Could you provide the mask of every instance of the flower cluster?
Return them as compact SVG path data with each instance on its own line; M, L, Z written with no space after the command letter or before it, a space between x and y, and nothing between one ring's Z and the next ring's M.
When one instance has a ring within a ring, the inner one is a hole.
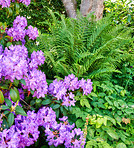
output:
M45 94L47 94L47 88L48 88L46 80L46 76L42 71L35 69L34 69L30 71L28 76L24 78L25 82L26 82L26 86L23 86L24 89L28 89L29 92L30 90L30 89L34 91L33 97L38 97L36 98L45 97Z
M29 37L29 39L35 40L38 36L38 31L36 27L34 28L30 25L26 31L25 27L27 26L27 21L25 17L21 16L17 16L13 23L13 27L9 28L7 32L7 36L8 35L11 37L13 37L13 41L19 41L19 40L23 42L24 42L24 39L27 34Z
M22 85L24 89L28 89L30 92L30 89L34 91L34 93L33 97L35 97L36 95L37 98L44 97L45 94L47 94L47 87L46 77L44 73L37 69L39 64L40 65L43 64L45 60L44 56L42 51L33 52L30 59L28 57L28 53L27 48L23 45L14 45L16 46L11 45L8 50L7 46L3 52L3 50L1 46L0 47L0 53L1 51L0 60L0 78L5 77L3 78L10 80L12 83L15 79L19 80L24 79L26 82L26 86Z
M2 5L2 8L6 7L10 7L11 1L11 0L4 0L0 0L0 5ZM26 5L28 6L31 2L31 0L19 0L16 2L21 2ZM14 1L15 3L15 0L12 0L13 3Z
M26 35L30 36L29 37L29 39L35 40L38 36L38 31L36 27L33 28L31 25L27 27L29 28L26 30Z
M49 94L50 94L55 97L56 97L58 101L59 100L61 99L63 101L62 105L70 106L72 105L74 106L76 101L75 101L74 97L75 95L73 93L74 91L80 89L78 90L83 91L83 96L84 94L86 95L90 94L92 90L92 83L90 79L87 79L87 81L83 79L79 80L78 79L78 78L74 76L76 75L71 74L71 75L66 76L64 80L57 81L57 79L53 81L54 82L50 84L48 90Z
M44 63L45 59L44 55L42 54L45 54L41 51L36 51L38 52L33 51L33 53L31 55L31 60L29 64L30 68L29 66L30 69L37 68L38 68L38 65L40 65Z
M31 0L19 0L19 2L21 2L26 5L28 6L31 2Z
M28 69L28 64L26 59L28 55L27 48L24 46L19 45L15 45L15 46L12 45L8 48L10 49L9 51L7 47L6 47L2 55L1 54L2 59L0 60L2 60L0 64L1 69L2 67L1 75L5 77L5 79L7 79L13 82L13 80L18 79L18 80L23 79L23 77L27 75Z
M2 9L4 7L9 7L11 2L11 0L0 0L0 5L2 5Z
M0 143L0 147L9 147L20 148L18 147L24 148L25 146L29 146L33 144L39 137L40 132L38 131L38 127L42 125L45 129L45 134L47 137L48 144L51 145L57 146L63 144L64 144L66 148L74 148L79 147L84 148L84 144L85 144L83 140L84 136L82 131L79 129L74 128L75 125L70 125L67 120L67 117L60 118L61 123L58 124L56 120L56 116L54 111L50 108L46 107L44 107L41 109L36 113L33 111L28 111L27 114L28 116L26 117L19 115L15 118L15 125L11 126L10 129L6 129L1 132L0 133L0 139L1 139Z

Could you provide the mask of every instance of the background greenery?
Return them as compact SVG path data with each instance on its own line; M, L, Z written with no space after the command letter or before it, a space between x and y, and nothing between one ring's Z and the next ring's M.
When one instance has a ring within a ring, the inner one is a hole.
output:
M67 18L64 8L60 0L42 1L34 1L27 7L20 4L13 5L8 9L4 8L0 17L0 22L7 22L8 26L12 26L12 22L16 17L19 14L27 17L28 23L38 28L40 33L36 43L29 41L26 45L30 53L34 50L42 50L46 59L44 65L40 69L46 73L48 84L55 78L62 79L67 75L72 73L76 75L79 79L83 77L87 79L90 78L93 82L93 91L89 96L85 97L78 93L77 93L76 98L77 102L75 107L62 107L60 101L53 102L51 98L46 98L43 100L32 100L28 97L26 97L26 102L35 108L39 108L42 104L51 106L56 113L57 118L62 114L68 116L70 123L75 122L76 126L83 130L87 115L89 118L87 129L87 141L86 148L129 148L134 148L134 92L133 94L134 86L134 33L134 7L125 3L126 0L118 1L115 3L108 1L105 2L104 18L102 20L95 22L92 14L85 18L81 17L78 13L78 20ZM47 143L44 143L45 136L41 134L41 138L35 143L34 147L47 147ZM43 132L43 129L39 130Z

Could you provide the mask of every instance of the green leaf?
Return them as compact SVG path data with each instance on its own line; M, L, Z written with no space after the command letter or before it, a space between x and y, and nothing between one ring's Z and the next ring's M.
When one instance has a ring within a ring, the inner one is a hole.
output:
M25 116L27 116L26 112L23 110L23 108L17 105L15 109L15 113L18 114Z
M11 127L14 122L14 114L12 113L11 112L8 116L8 120L7 118L8 122L9 127Z
M59 117L59 109L57 109L55 110L56 116L58 119Z
M45 99L47 100L43 100L42 103L44 105L50 104L51 102L51 100L49 99Z
M81 98L80 103L83 108L84 104L87 108L90 108L90 105L87 99L82 99Z
M104 93L99 93L98 95L99 97L103 97L107 95Z
M94 96L92 97L97 97L97 94L93 92L92 92L88 95Z
M24 85L26 85L26 83L24 79L21 79L20 82Z
M107 120L111 121L115 126L116 124L116 120L110 117L111 116L106 116L107 118Z
M32 106L35 104L35 100L31 100L30 103L31 107Z
M16 89L12 89L11 87L10 92L10 96L12 101L15 102L20 99L19 92L18 93Z
M33 95L34 93L34 91L30 89L31 94Z
M9 108L10 107L12 106L12 103L9 99L5 98L5 101Z
M5 105L1 105L0 108L3 110L9 109L9 107Z
M104 121L104 119L102 118L98 118L96 122L96 128L100 128Z
M4 96L2 91L0 89L0 104L3 104L4 102Z
M16 14L19 14L20 6L18 3L15 3L16 9Z
M40 104L42 100L40 99L36 99L36 103L39 104Z
M4 129L8 129L9 128L7 120L4 118L3 117L2 128Z
M109 128L107 131L108 135L112 137L113 139L117 139L118 141L119 137L118 135L113 129Z
M53 107L53 109L56 109L60 107L60 105L59 104L55 104Z
M129 13L127 20L130 24L131 19L131 15Z
M84 126L84 121L81 119L77 119L76 124L77 127L79 128Z
M11 46L12 44L13 43L9 42L7 43L7 47Z
M3 114L5 114L5 115L9 113L8 109L7 111L6 109Z
M116 148L127 148L125 144L124 143L121 143L117 144Z
M7 84L3 84L5 85L0 86L2 89L8 89L8 85Z
M13 83L17 88L19 84L19 80L15 79L13 82Z

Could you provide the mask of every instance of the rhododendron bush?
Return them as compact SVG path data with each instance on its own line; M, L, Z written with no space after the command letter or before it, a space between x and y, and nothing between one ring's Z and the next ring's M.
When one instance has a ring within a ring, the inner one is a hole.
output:
M84 133L80 128L76 128L74 123L69 122L68 116L65 116L65 110L71 110L71 106L75 106L76 100L76 96L85 96L91 93L92 89L92 83L90 79L84 80L83 77L80 81L75 75L71 74L67 76L62 80L56 79L48 85L45 73L38 69L43 64L45 60L44 53L41 51L33 51L30 55L24 44L29 40L35 40L38 36L38 31L36 27L28 26L26 18L22 16L17 16L13 22L13 27L9 28L7 27L6 23L2 22L0 24L0 91L0 148L19 148L32 145L38 140L41 135L43 135L44 141L44 145L47 143L56 147L59 145L69 148L80 148L84 147L85 143L85 137ZM1 8L10 7L11 2L16 2L14 1L8 0L6 1L0 1ZM19 0L18 3L21 2L26 5L30 5L30 1Z

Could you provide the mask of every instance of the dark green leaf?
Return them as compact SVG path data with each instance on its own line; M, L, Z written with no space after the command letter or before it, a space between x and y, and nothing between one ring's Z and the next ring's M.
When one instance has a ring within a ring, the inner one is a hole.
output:
M6 109L3 114L5 114L5 115L9 113L8 109L7 111Z
M19 81L20 80L15 79L13 82L13 84L17 87L18 87Z
M16 106L15 111L16 114L21 114L19 115L27 116L26 112L24 111L22 107L18 106Z
M57 109L55 110L56 116L58 119L59 117L59 109Z
M77 128L83 127L84 125L84 121L81 119L77 119L76 124Z
M5 105L1 105L0 108L3 110L9 109L9 107Z
M24 85L26 85L26 83L24 79L21 79L20 82Z
M12 103L9 99L5 98L5 101L9 108L10 107L12 106Z
M44 105L50 104L51 102L51 100L49 99L45 99L47 100L43 100L42 103Z
M3 84L5 85L0 86L2 89L8 89L8 85L7 84Z
M53 109L56 109L60 107L60 105L59 104L55 104L53 107Z
M11 112L8 116L8 124L10 128L14 122L14 114L12 113Z

